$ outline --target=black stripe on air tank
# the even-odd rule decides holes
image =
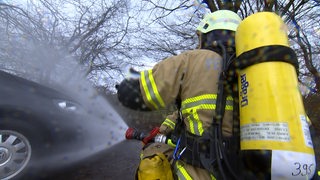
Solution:
[[[256,48],[252,50],[246,52],[237,57],[237,58],[233,64],[235,68],[238,68],[243,69],[247,67],[258,63],[267,62],[276,62],[274,61],[282,62],[286,62],[292,64],[295,68],[298,74],[299,65],[298,62],[296,54],[293,49],[289,47],[280,45],[272,45],[270,46],[265,46]]]

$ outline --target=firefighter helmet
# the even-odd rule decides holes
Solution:
[[[235,12],[228,10],[219,10],[212,13],[206,15],[202,21],[200,23],[196,29],[202,33],[207,33],[214,30],[227,30],[236,31],[236,30],[238,26],[241,21],[241,19]]]

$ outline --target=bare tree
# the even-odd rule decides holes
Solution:
[[[19,5],[15,5],[4,3],[0,3],[0,25],[2,33],[1,38],[3,43],[1,47],[5,53],[0,54],[0,58],[7,60],[3,63],[1,68],[21,73],[31,72],[33,78],[39,81],[49,81],[57,75],[57,72],[61,73],[60,67],[66,67],[65,65],[61,65],[61,61],[73,61],[77,60],[86,70],[87,78],[91,79],[95,83],[100,80],[96,78],[97,75],[112,79],[114,75],[113,72],[119,72],[123,61],[119,60],[128,57],[126,49],[130,46],[124,42],[129,29],[130,18],[126,15],[129,3],[125,0],[103,1],[81,1],[75,0],[61,1],[40,0],[38,1],[27,1],[27,3]],[[104,80],[107,84],[112,82]],[[51,73],[56,70],[55,74]]]
[[[7,4],[1,3],[0,6],[0,16],[2,24],[1,25],[3,46],[1,46],[3,53],[1,57],[7,64],[1,64],[8,69],[15,67],[27,66],[29,69],[32,66],[26,58],[26,56],[33,50],[29,46],[25,46],[27,41],[37,44],[42,44],[38,41],[42,38],[45,40],[42,42],[47,42],[48,38],[47,30],[43,26],[43,24],[35,19],[26,11],[22,8]],[[36,59],[36,57],[33,58]]]
[[[49,72],[54,71],[54,67],[58,59],[64,59],[65,53],[58,53],[64,50],[85,67],[87,77],[99,86],[103,85],[112,88],[114,83],[128,66],[141,67],[150,65],[150,61],[156,62],[168,56],[178,54],[182,51],[196,48],[198,44],[195,29],[201,18],[207,13],[222,9],[228,9],[238,13],[243,18],[260,11],[273,11],[280,15],[290,27],[289,36],[300,61],[300,73],[299,80],[306,85],[306,79],[313,78],[310,88],[314,93],[319,93],[320,84],[319,71],[319,29],[319,2],[310,0],[296,1],[274,0],[214,0],[196,1],[182,0],[178,1],[144,0],[140,1],[118,0],[111,1],[103,0],[99,1],[89,0],[85,1],[73,0],[40,0],[36,3],[30,1],[22,6],[15,6],[8,4],[0,3],[0,12],[1,50],[2,68],[11,69],[15,66],[26,66],[39,78],[46,80],[52,78]],[[44,68],[34,65],[42,63],[46,59],[50,59]],[[63,61],[71,61],[70,58]]]

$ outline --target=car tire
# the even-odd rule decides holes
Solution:
[[[16,131],[12,130],[0,130],[0,170],[1,168],[0,175],[0,179],[3,180],[10,179],[17,176],[20,173],[25,169],[30,161],[32,153],[32,149],[29,141],[27,137]]]
[[[45,140],[42,135],[45,130],[39,123],[31,123],[30,119],[35,119],[29,116],[19,115],[18,117],[14,117],[7,115],[0,117],[0,135],[2,138],[0,142],[0,146],[3,152],[0,152],[4,155],[5,152],[10,155],[18,154],[19,152],[25,150],[26,155],[24,161],[19,164],[15,170],[1,171],[5,168],[8,169],[11,164],[3,159],[2,162],[0,159],[0,180],[13,178],[16,179],[23,179],[26,177],[37,177],[38,172],[41,171],[42,165],[38,165],[37,161],[38,162],[44,154],[43,151],[42,153]],[[28,149],[23,149],[19,151],[15,152],[14,148],[16,143],[23,143],[21,145]],[[16,140],[10,145],[11,141],[6,142],[9,137]],[[17,114],[16,112],[11,114]],[[10,152],[6,152],[6,151],[10,150]]]

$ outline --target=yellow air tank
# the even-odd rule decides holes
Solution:
[[[237,58],[235,65],[238,69],[239,106],[240,116],[240,140],[241,152],[245,165],[256,179],[311,179],[315,172],[316,165],[313,145],[308,126],[307,119],[298,85],[297,75],[298,65],[297,58],[294,51],[289,46],[287,32],[287,27],[280,17],[274,13],[270,12],[259,12],[244,19],[240,24],[236,32],[236,52]]]

